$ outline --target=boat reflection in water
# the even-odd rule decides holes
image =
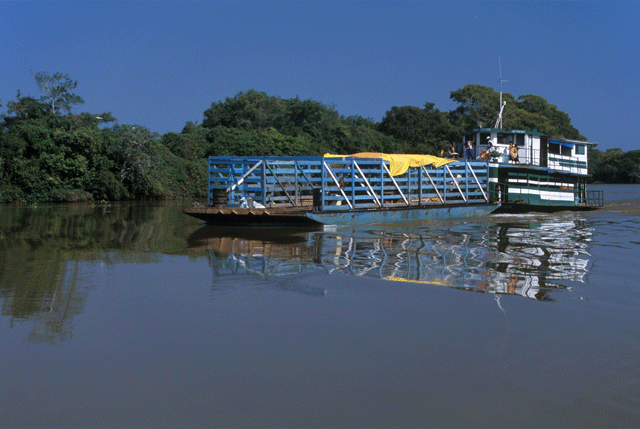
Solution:
[[[407,229],[339,229],[335,231],[314,231],[248,228],[233,230],[206,225],[191,236],[188,243],[190,250],[209,251],[213,270],[214,289],[224,288],[231,276],[273,278],[277,276],[289,276],[313,272],[349,275],[430,285],[436,285],[484,293],[519,295],[539,300],[552,300],[550,292],[567,287],[566,282],[583,282],[589,261],[588,245],[592,231],[579,217],[564,218],[552,217],[526,219],[510,217],[492,218],[490,222],[424,224]],[[293,282],[277,282],[279,288],[323,296],[327,291],[320,288],[296,289]]]

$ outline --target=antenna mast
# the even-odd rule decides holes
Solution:
[[[502,78],[501,67],[501,59],[499,56],[499,71],[500,93],[500,109],[498,117],[495,126],[495,128],[502,128],[502,114],[507,101],[503,102],[502,97],[502,83],[504,82],[508,82],[508,80],[503,80]]]

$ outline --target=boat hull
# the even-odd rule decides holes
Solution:
[[[572,173],[552,171],[546,168],[532,166],[489,164],[490,182],[490,194],[492,200],[501,202],[501,206],[496,212],[501,213],[548,212],[567,211],[583,211],[597,209],[603,205],[602,193],[586,190],[586,176]]]
[[[194,217],[212,225],[242,226],[251,225],[314,225],[319,223],[306,216],[306,210],[296,210],[292,208],[288,210],[281,208],[264,209],[248,208],[220,207],[211,207],[203,208],[191,207],[183,209],[183,213]]]
[[[307,216],[311,219],[323,224],[330,225],[348,225],[382,223],[398,223],[433,220],[451,220],[477,218],[487,216],[496,210],[501,204],[471,204],[465,205],[431,206],[427,207],[399,209],[356,211],[346,212],[308,212]]]
[[[500,207],[493,212],[494,214],[511,213],[515,214],[520,213],[529,213],[533,212],[546,213],[552,213],[564,211],[590,211],[599,209],[600,207],[581,205],[550,205],[534,204],[502,203]]]
[[[397,223],[421,221],[467,219],[487,216],[499,208],[500,204],[461,204],[457,205],[430,206],[403,208],[395,208],[371,210],[335,211],[292,210],[281,209],[231,208],[184,208],[183,213],[195,217],[209,224],[222,225],[351,225],[383,223]]]

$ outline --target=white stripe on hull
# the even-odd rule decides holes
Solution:
[[[542,182],[533,180],[521,179],[508,179],[508,183],[527,184],[533,186],[548,186],[569,187],[573,189],[573,183],[551,182]]]
[[[563,192],[559,191],[555,192],[549,191],[541,191],[536,189],[522,188],[515,188],[509,187],[509,194],[537,195],[539,195],[542,200],[559,201],[574,201],[574,196],[573,192]]]

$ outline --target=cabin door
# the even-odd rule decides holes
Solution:
[[[546,138],[541,137],[540,142],[540,166],[543,167],[548,167],[548,139]]]

